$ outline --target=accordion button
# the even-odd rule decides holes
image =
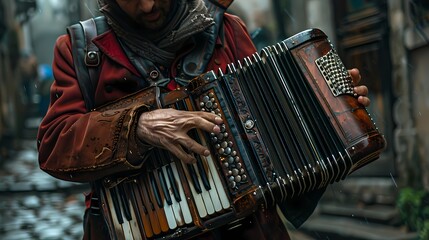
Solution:
[[[238,182],[236,183],[241,182],[242,179],[240,175],[239,175],[235,177],[235,182]]]
[[[220,127],[220,131],[223,132],[227,131],[226,130],[225,124],[222,124]]]
[[[224,138],[224,134],[220,133],[217,135],[217,137],[220,141],[221,140]]]
[[[227,147],[226,147],[224,151],[225,156],[226,155],[230,155],[232,151],[231,148]]]

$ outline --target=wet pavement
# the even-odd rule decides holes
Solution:
[[[15,150],[8,159],[2,159],[0,171],[0,239],[5,240],[24,240],[28,239],[35,240],[73,240],[82,239],[83,230],[82,223],[84,210],[85,206],[83,193],[88,190],[87,185],[63,181],[56,179],[39,169],[37,157],[36,142],[33,140],[21,140],[19,150]]]

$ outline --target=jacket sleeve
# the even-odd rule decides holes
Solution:
[[[224,40],[225,42],[224,47],[226,48],[225,51],[232,54],[232,56],[229,56],[233,61],[242,60],[246,57],[248,57],[255,53],[257,50],[250,36],[247,28],[244,22],[240,18],[236,16],[231,14],[225,13],[224,16]]]
[[[144,156],[149,147],[138,140],[135,133],[136,122],[140,112],[148,110],[148,106],[142,102],[136,102],[131,105],[126,105],[112,110],[87,112],[74,69],[70,38],[67,34],[57,39],[54,49],[53,71],[55,79],[50,90],[51,104],[39,127],[37,141],[40,168],[56,178],[77,182],[89,182],[100,178],[104,176],[128,170],[140,169]]]

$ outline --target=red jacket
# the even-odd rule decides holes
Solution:
[[[115,114],[107,114],[99,112],[87,112],[74,69],[70,38],[67,34],[58,38],[54,50],[53,70],[55,79],[50,91],[51,99],[50,107],[39,128],[38,137],[39,162],[41,169],[55,177],[68,181],[83,182],[89,182],[111,174],[140,168],[142,164],[140,149],[146,148],[136,139],[135,132],[138,112],[143,106],[123,109]],[[102,53],[102,58],[100,67],[101,71],[95,93],[95,105],[100,106],[139,90],[137,79],[141,76],[128,59],[119,44],[112,30],[108,31],[98,36],[94,41]],[[206,70],[216,70],[220,68],[225,72],[227,64],[251,55],[256,51],[254,46],[242,21],[233,15],[225,14],[224,19],[224,37],[223,41],[218,37],[213,55]],[[174,77],[177,66],[171,66],[170,77]]]

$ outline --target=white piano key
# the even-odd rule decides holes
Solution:
[[[131,228],[130,223],[126,218],[124,212],[123,206],[122,205],[122,201],[120,197],[118,192],[116,191],[118,201],[120,201],[120,209],[122,214],[123,222],[122,226],[125,237],[125,239],[133,239],[133,234]]]
[[[169,179],[165,179],[170,196],[172,200],[172,202],[171,206],[175,221],[178,226],[183,226],[185,222],[184,221],[183,216],[181,212],[180,205],[175,198],[174,195]],[[162,169],[163,173],[164,171],[164,176],[168,176],[168,174],[165,166],[163,166]],[[167,204],[166,201],[165,204]],[[185,200],[187,199],[182,199]]]
[[[170,229],[175,229],[177,226],[177,224],[175,220],[175,216],[172,209],[171,205],[168,204],[165,197],[163,199],[163,209],[166,216],[167,222]],[[154,177],[158,177],[159,176],[157,171],[159,170],[157,169],[155,169],[154,171],[153,169]],[[162,194],[166,194],[161,190],[163,189],[159,189],[159,192],[162,192]]]
[[[132,218],[130,222],[130,226],[133,234],[133,239],[137,240],[141,240],[143,239],[143,235],[144,233],[140,231],[139,224],[138,226],[137,218],[135,212],[135,210],[131,202],[131,200],[128,200],[128,204],[129,202],[131,216]]]
[[[198,212],[201,218],[202,217],[203,218],[207,216],[207,211],[201,194],[197,193],[194,187],[194,185],[190,176],[190,174],[186,165],[186,163],[184,163],[181,161],[182,166],[186,176],[189,184],[190,184],[190,189]]]
[[[209,215],[213,214],[215,212],[212,200],[209,192],[205,189],[196,163],[193,164],[194,169],[196,169],[195,173],[197,174],[198,180],[200,184],[202,191],[200,195],[201,195],[204,202],[204,205]]]
[[[113,226],[115,229],[115,231],[118,235],[118,240],[124,240],[126,239],[124,235],[120,233],[124,233],[122,231],[122,227],[118,220],[113,202],[113,200],[109,189],[105,189],[107,190],[103,191],[106,196],[108,207],[111,211],[110,210],[111,216],[111,218],[113,222]]]
[[[110,209],[113,209],[109,212],[112,214],[112,219],[115,230],[116,228],[116,233],[123,233],[123,235],[117,237],[121,240],[125,240],[128,239],[132,236],[130,232],[126,232],[126,227],[124,230],[124,224],[119,223],[118,217],[113,203],[113,197],[117,200],[115,201],[119,201],[118,197],[115,195],[112,196],[110,189],[106,189],[105,193],[108,200]],[[124,223],[125,221],[127,219],[124,219]],[[122,210],[121,213],[122,215]]]
[[[206,168],[206,173],[211,189],[209,190],[208,191],[214,207],[214,210],[217,212],[223,210],[217,190],[215,184],[213,180],[212,173],[211,174],[212,170],[208,165],[207,160],[206,158],[202,156],[201,159],[205,170]]]
[[[192,218],[185,194],[183,189],[175,162],[172,162],[170,166],[171,166],[174,176],[175,179],[178,180],[179,184],[177,184],[178,189],[181,200],[179,203],[185,223],[188,224],[192,222]]]
[[[209,166],[210,170],[210,173],[213,179],[214,185],[218,194],[220,200],[224,210],[230,207],[230,202],[227,196],[227,194],[221,180],[219,175],[217,171],[212,158],[211,155],[207,157],[206,158],[207,161],[206,161]]]

